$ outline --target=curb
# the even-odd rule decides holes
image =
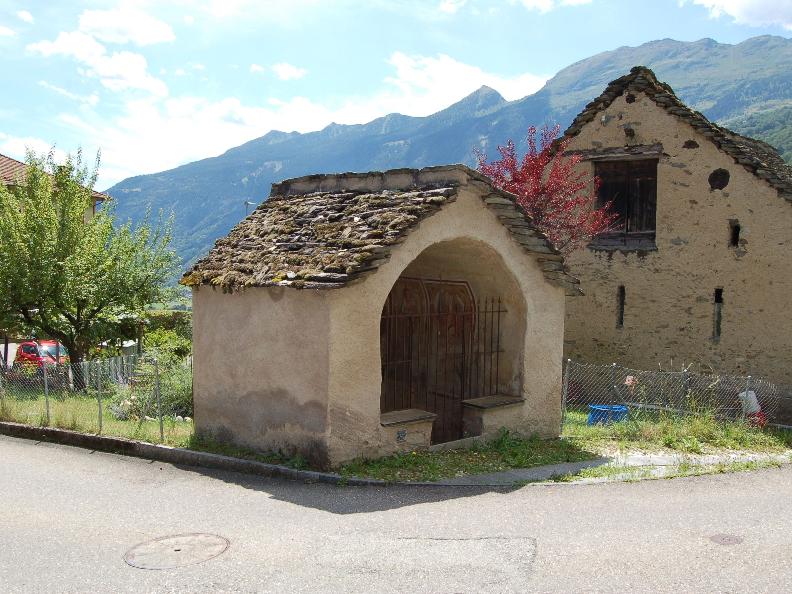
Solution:
[[[270,478],[278,478],[307,483],[322,483],[340,486],[387,487],[429,487],[507,490],[526,485],[517,476],[512,483],[496,482],[488,483],[388,481],[353,477],[346,477],[333,473],[297,469],[257,461],[116,437],[82,433],[70,430],[47,427],[36,427],[17,423],[0,421],[0,435],[59,444],[180,465],[236,472]],[[625,468],[655,468],[673,466],[685,461],[694,466],[705,465],[707,463],[687,460],[681,455],[679,460],[673,462],[656,460],[654,464],[647,460],[642,464],[624,464]],[[787,455],[784,461],[775,456],[734,456],[708,463],[774,460],[782,464],[792,463]],[[592,484],[609,481],[581,480],[562,483],[540,479],[527,482],[535,486]],[[529,469],[513,469],[518,470],[537,470],[542,466]],[[655,456],[647,455],[650,460]]]
[[[169,463],[173,464],[232,471],[274,478],[281,478],[309,483],[324,483],[338,485],[361,486],[385,486],[393,484],[374,479],[347,478],[337,474],[295,469],[256,461],[138,441],[124,438],[81,433],[69,430],[46,427],[36,427],[10,422],[0,422],[0,434],[18,438],[49,442]]]

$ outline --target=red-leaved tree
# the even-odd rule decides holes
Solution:
[[[491,178],[495,186],[516,195],[519,204],[532,219],[535,226],[546,235],[561,252],[569,253],[587,244],[598,235],[614,228],[617,215],[612,213],[609,203],[597,209],[597,192],[599,181],[598,177],[588,175],[577,167],[581,160],[580,154],[564,154],[571,139],[557,139],[561,128],[557,125],[551,128],[546,126],[542,128],[537,148],[537,129],[532,125],[528,130],[528,152],[520,158],[511,139],[505,146],[499,146],[500,159],[488,162],[485,153],[477,152],[478,166],[479,171]]]

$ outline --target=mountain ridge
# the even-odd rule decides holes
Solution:
[[[585,105],[599,95],[606,85],[639,64],[653,68],[659,79],[668,82],[683,102],[720,124],[735,128],[737,133],[750,129],[759,139],[784,143],[778,152],[792,156],[792,40],[770,35],[755,37],[733,45],[706,39],[689,42],[666,39],[651,41],[636,47],[624,46],[579,61],[559,71],[537,93],[509,102],[496,90],[485,85],[446,108],[426,117],[391,113],[362,124],[331,124],[318,131],[303,133],[273,130],[213,157],[209,157],[157,173],[130,177],[106,190],[115,199],[118,217],[138,221],[146,210],[171,207],[175,213],[174,246],[188,263],[203,253],[245,215],[244,201],[260,202],[268,196],[270,185],[277,180],[313,173],[378,170],[459,162],[475,166],[474,150],[491,152],[509,139],[523,140],[529,125],[560,123],[563,129]]]

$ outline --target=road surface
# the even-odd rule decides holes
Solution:
[[[357,488],[301,483],[191,468],[0,436],[0,592],[487,592],[670,592],[792,592],[792,467],[726,475],[632,483],[533,486],[497,491],[479,488]],[[128,551],[143,543],[129,558],[155,565],[180,564],[211,553],[201,538],[145,544],[156,538],[195,533],[221,536],[230,544],[220,555],[200,563],[168,569],[141,569],[124,562]]]

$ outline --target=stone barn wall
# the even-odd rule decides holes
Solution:
[[[792,205],[773,188],[722,151],[689,124],[669,113],[638,91],[627,103],[627,94],[617,98],[574,136],[570,150],[601,150],[606,147],[663,144],[657,172],[656,251],[607,251],[581,250],[566,259],[572,273],[580,279],[585,297],[567,299],[566,356],[594,362],[612,362],[645,369],[676,368],[692,363],[701,370],[766,376],[775,381],[792,385],[792,316],[789,312],[792,288]],[[719,340],[713,340],[715,288],[722,288],[722,333]],[[729,172],[728,184],[721,189],[712,189],[709,178],[718,168]],[[624,328],[617,328],[618,286],[625,286]],[[739,246],[730,248],[730,223],[738,221],[741,227]],[[593,173],[592,162],[581,164]]]

